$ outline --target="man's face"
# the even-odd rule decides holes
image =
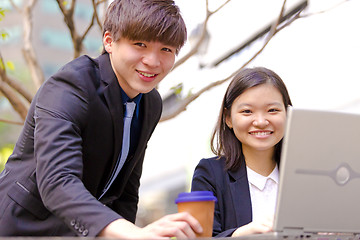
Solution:
[[[173,66],[175,61],[176,49],[175,47],[166,45],[160,42],[135,41],[124,38],[120,38],[118,41],[114,41],[110,33],[106,32],[103,39],[105,50],[109,53],[112,66],[121,87],[130,98],[133,98],[140,93],[146,93],[150,91],[169,73]]]

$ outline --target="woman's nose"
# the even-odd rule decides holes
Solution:
[[[262,128],[266,127],[269,123],[269,122],[266,118],[265,116],[261,115],[257,115],[254,120],[253,123],[253,125],[257,127]]]

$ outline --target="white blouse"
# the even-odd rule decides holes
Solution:
[[[270,175],[266,177],[259,174],[254,171],[247,166],[247,173],[249,185],[252,207],[253,221],[258,221],[266,217],[273,217],[275,212],[276,204],[277,193],[278,189],[279,173],[278,166],[276,166]]]

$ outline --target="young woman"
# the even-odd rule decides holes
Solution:
[[[192,191],[198,191],[203,190],[212,191],[217,198],[214,217],[213,236],[225,237],[230,236],[240,236],[253,233],[269,232],[272,228],[272,221],[275,208],[278,182],[278,176],[282,139],[284,135],[287,107],[292,104],[286,86],[280,77],[271,70],[262,67],[243,69],[234,77],[227,90],[224,97],[218,121],[212,137],[212,151],[218,156],[201,160],[195,170],[192,182]]]

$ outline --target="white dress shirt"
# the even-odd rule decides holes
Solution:
[[[278,187],[279,173],[277,164],[276,166],[269,176],[263,176],[257,173],[248,167],[247,168],[247,173],[249,185],[252,207],[253,221],[259,221],[266,217],[273,217],[275,212]]]

